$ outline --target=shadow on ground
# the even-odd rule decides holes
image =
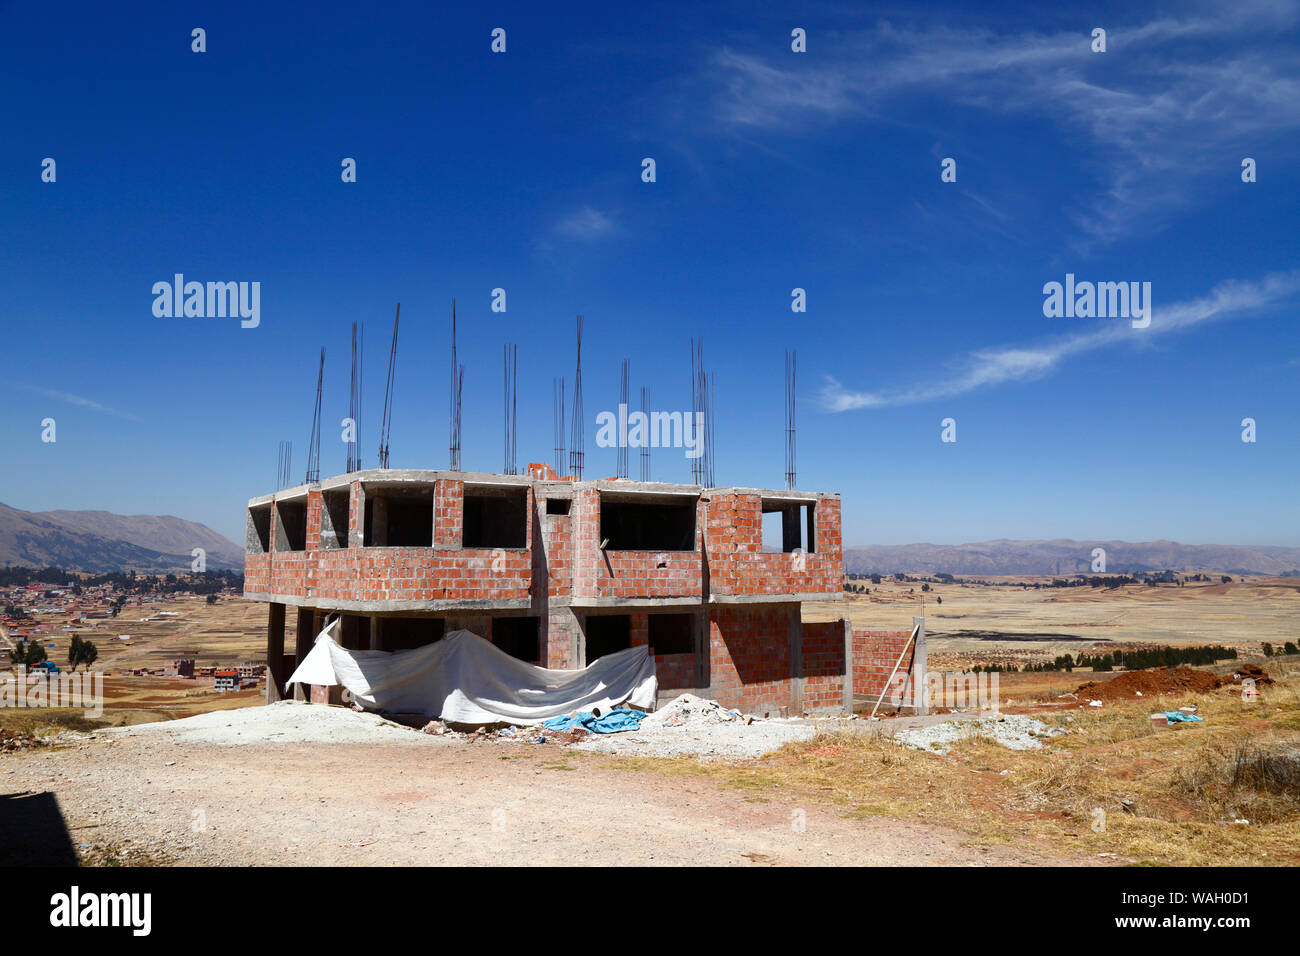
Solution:
[[[54,794],[48,792],[0,794],[0,866],[77,866],[77,858],[62,814]]]

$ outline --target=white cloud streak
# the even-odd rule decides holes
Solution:
[[[1261,141],[1300,126],[1300,61],[1290,44],[1267,42],[1297,27],[1297,5],[1289,2],[1235,4],[1204,15],[1108,29],[1108,53],[1092,54],[1088,29],[1068,33],[1003,35],[984,30],[896,28],[888,23],[848,38],[827,38],[817,56],[769,59],[723,48],[713,59],[715,117],[732,130],[807,131],[809,124],[863,121],[892,112],[908,117],[918,97],[930,96],[974,109],[1058,122],[1070,136],[1082,133],[1102,171],[1101,202],[1087,203],[1077,222],[1093,239],[1107,241],[1151,225],[1140,213],[1186,201],[1186,183],[1220,160],[1224,149]]]
[[[888,391],[854,391],[828,375],[819,397],[822,407],[832,412],[915,404],[952,397],[1005,383],[1038,379],[1057,371],[1068,359],[1112,346],[1149,344],[1154,337],[1185,330],[1211,322],[1235,318],[1282,302],[1300,293],[1300,270],[1271,274],[1258,281],[1229,280],[1218,285],[1205,296],[1152,309],[1151,324],[1145,329],[1133,329],[1127,319],[1078,320],[1109,323],[1093,330],[1060,337],[1035,345],[993,347],[975,350],[949,364],[949,374],[924,385]]]
[[[588,206],[575,211],[564,218],[556,225],[556,232],[570,239],[585,240],[595,240],[613,234],[616,230],[613,220],[603,212]]]
[[[13,386],[29,392],[69,404],[132,421],[142,421],[137,416],[103,404],[97,401],[75,394],[22,383],[10,382]]]

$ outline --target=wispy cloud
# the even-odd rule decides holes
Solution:
[[[1056,122],[1095,150],[1091,158],[1102,170],[1101,202],[1087,203],[1077,222],[1095,239],[1107,240],[1152,224],[1140,212],[1185,201],[1187,181],[1222,160],[1224,150],[1300,127],[1300,60],[1289,43],[1268,43],[1270,38],[1295,29],[1300,17],[1295,2],[1238,3],[1206,15],[1161,19],[1137,26],[1111,25],[1106,54],[1091,53],[1089,29],[1048,35],[934,27],[914,29],[885,24],[851,37],[824,40],[817,57],[766,58],[724,48],[713,56],[713,116],[735,132],[807,130],[811,123],[859,122],[914,111],[917,97],[932,96],[970,108]]]
[[[1004,383],[1042,378],[1059,369],[1068,359],[1111,346],[1148,344],[1152,337],[1189,329],[1206,323],[1243,316],[1255,310],[1279,303],[1300,293],[1300,270],[1272,274],[1257,282],[1234,280],[1223,282],[1203,297],[1153,308],[1150,327],[1134,330],[1126,320],[1093,320],[1109,323],[1091,331],[1055,338],[1035,345],[995,347],[975,350],[950,362],[948,374],[921,386],[874,392],[852,390],[829,375],[819,397],[823,407],[832,412],[912,404],[952,397]]]
[[[592,240],[606,237],[616,232],[616,224],[607,214],[589,206],[585,206],[565,216],[556,226],[555,230],[558,234],[567,238],[579,240]]]
[[[10,382],[14,387],[52,399],[112,416],[132,421],[142,421],[136,415],[114,408],[89,398],[70,393],[17,382]]]

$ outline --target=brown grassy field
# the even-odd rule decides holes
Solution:
[[[214,692],[211,679],[188,680],[124,676],[124,672],[137,667],[161,668],[169,659],[195,658],[198,666],[229,665],[265,658],[266,606],[226,596],[211,606],[202,597],[178,597],[139,606],[129,602],[115,619],[100,621],[97,629],[78,627],[68,634],[61,629],[67,619],[57,615],[42,615],[39,622],[56,624],[54,632],[37,634],[50,659],[65,668],[72,633],[94,642],[100,654],[92,670],[104,673],[104,712],[99,719],[87,719],[81,709],[13,709],[0,716],[0,726],[10,730],[43,732],[49,728],[92,729],[96,726],[133,724],[184,717],[207,711],[247,706],[262,701],[262,691]],[[130,643],[116,640],[119,634],[130,634]],[[158,616],[160,611],[174,612],[180,616]],[[292,647],[293,627],[290,623],[288,638]]]
[[[913,616],[924,615],[931,662],[954,669],[974,663],[1043,661],[1062,654],[1105,652],[1128,646],[1221,644],[1251,655],[1259,654],[1262,642],[1300,641],[1300,580],[1293,578],[1235,577],[1232,584],[1190,583],[1182,587],[1163,585],[1153,587],[1025,589],[1009,586],[932,584],[930,593],[922,593],[920,584],[885,582],[870,586],[870,595],[848,595],[843,603],[804,605],[804,620],[823,621],[849,616],[855,628],[910,628]],[[1006,582],[1035,579],[1019,576]]]
[[[871,595],[850,595],[842,602],[804,605],[804,620],[823,621],[849,616],[857,628],[906,628],[914,615],[925,614],[931,667],[956,671],[977,663],[1021,663],[1130,645],[1219,643],[1238,648],[1243,655],[1258,655],[1262,642],[1300,641],[1300,580],[1249,577],[1229,584],[1145,587],[1026,590],[1017,587],[950,584],[931,585],[931,593],[921,593],[920,585],[888,582],[871,586]],[[107,672],[105,721],[134,723],[251,703],[250,693],[215,695],[206,682],[164,681],[117,676],[132,667],[159,667],[172,658],[194,657],[200,666],[263,659],[265,651],[266,606],[226,596],[212,606],[199,597],[180,597],[140,606],[128,604],[117,618],[77,633],[94,641],[101,652],[95,669]],[[1002,698],[1022,699],[1072,690],[1080,681],[1076,674],[1003,674]],[[70,635],[58,630],[41,638],[54,662],[65,662]],[[292,614],[285,643],[293,646]],[[131,634],[130,644],[116,640],[118,634]],[[40,619],[63,626],[58,616]],[[163,611],[178,613],[177,617],[158,616]]]
[[[40,617],[40,622],[58,625],[51,636],[39,635],[42,645],[55,644],[46,651],[51,659],[62,666],[67,658],[68,647],[73,633],[94,643],[100,653],[94,669],[118,672],[139,667],[161,667],[166,661],[176,658],[195,658],[198,665],[232,665],[243,661],[265,659],[266,606],[227,596],[210,606],[200,597],[173,597],[151,604],[128,603],[116,618],[92,622],[94,627],[79,626],[67,634],[61,629],[68,621],[57,615]],[[130,635],[130,642],[118,641],[119,635]]]
[[[85,708],[9,708],[0,713],[0,727],[6,730],[44,735],[62,730],[88,731],[107,726],[118,726],[182,718],[210,711],[224,710],[260,704],[264,698],[261,689],[247,689],[236,692],[215,692],[211,680],[184,680],[106,675],[103,684],[103,713],[98,717],[87,717]]]

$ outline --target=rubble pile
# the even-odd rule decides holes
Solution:
[[[29,749],[43,745],[43,740],[34,734],[20,731],[11,731],[0,727],[0,752],[11,752]]]
[[[717,701],[700,698],[688,693],[679,696],[658,710],[648,715],[642,722],[643,728],[654,729],[677,727],[692,727],[701,725],[735,723],[750,725],[756,719],[737,710],[724,708]]]

